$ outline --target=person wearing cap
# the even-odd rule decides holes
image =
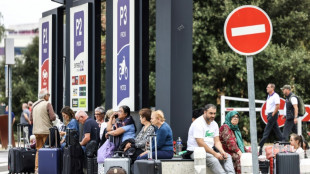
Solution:
[[[291,92],[291,86],[289,85],[284,85],[281,89],[283,93],[286,97],[285,105],[286,113],[282,118],[283,120],[286,116],[286,120],[284,125],[283,132],[282,141],[288,142],[289,138],[289,136],[292,132],[297,134],[297,128],[296,123],[297,125],[298,111],[298,100],[296,96]]]
[[[259,151],[259,155],[263,155],[262,154],[263,147],[265,142],[269,136],[271,131],[273,130],[275,133],[279,141],[283,140],[282,139],[282,134],[279,127],[278,122],[277,123],[279,112],[278,112],[280,105],[280,98],[278,94],[274,91],[275,89],[275,84],[271,83],[269,83],[266,88],[266,90],[268,94],[266,102],[266,106],[267,118],[268,121],[265,127],[262,139],[261,140],[259,143],[260,149]]]

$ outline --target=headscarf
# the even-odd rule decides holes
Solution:
[[[227,124],[230,128],[235,134],[235,135],[239,149],[244,153],[245,152],[244,147],[244,146],[240,130],[239,129],[238,125],[233,125],[231,122],[233,116],[238,115],[239,117],[239,113],[236,111],[232,111],[228,112],[225,118],[225,120],[224,124]]]

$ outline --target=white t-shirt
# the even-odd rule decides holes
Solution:
[[[214,121],[213,121],[208,125],[205,120],[203,116],[201,116],[198,118],[191,124],[188,135],[187,148],[187,150],[192,151],[194,151],[195,147],[199,147],[197,143],[195,138],[203,138],[205,143],[211,148],[214,146],[214,137],[220,136],[219,135],[219,129],[218,124]]]
[[[304,159],[304,151],[300,146],[295,152],[299,154],[300,158],[300,159]]]
[[[100,141],[104,132],[104,130],[107,126],[107,122],[103,122],[102,124],[101,122],[100,131]]]
[[[274,92],[271,96],[269,95],[268,94],[266,105],[266,110],[267,114],[270,113],[274,112],[276,104],[280,104],[280,98],[278,94]]]

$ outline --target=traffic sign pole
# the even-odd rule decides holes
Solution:
[[[237,8],[230,13],[225,22],[224,29],[224,33],[225,39],[230,48],[238,54],[246,56],[247,68],[248,92],[249,101],[250,121],[251,149],[252,147],[252,159],[253,173],[259,173],[258,167],[257,138],[256,120],[255,103],[254,75],[253,60],[253,55],[257,54],[266,48],[269,43],[271,39],[272,33],[272,26],[271,21],[268,15],[261,9],[255,6],[250,5],[246,5]]]
[[[250,116],[250,131],[251,141],[252,159],[253,173],[259,173],[258,163],[257,148],[257,131],[256,120],[255,101],[255,97],[254,78],[253,57],[254,56],[246,56],[247,70],[247,71],[248,91]]]

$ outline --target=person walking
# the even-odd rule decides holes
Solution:
[[[282,118],[283,120],[285,116],[286,117],[286,119],[283,130],[283,134],[282,141],[288,142],[289,138],[289,136],[292,132],[296,134],[297,134],[297,128],[296,123],[297,125],[298,111],[298,100],[296,96],[291,92],[291,86],[289,85],[284,85],[281,89],[283,93],[286,97],[285,106],[286,106],[285,111],[286,109],[286,114]]]
[[[275,89],[275,84],[271,83],[270,82],[267,86],[266,90],[268,94],[266,102],[266,106],[267,118],[268,121],[265,127],[262,139],[261,140],[259,143],[260,149],[259,151],[259,155],[263,155],[262,154],[263,147],[265,142],[269,136],[271,131],[273,130],[277,137],[280,142],[282,139],[282,134],[279,127],[278,122],[277,123],[279,112],[278,112],[280,105],[280,98],[278,94],[274,91]]]
[[[39,93],[38,98],[40,99],[33,104],[32,111],[30,114],[30,120],[33,125],[33,132],[36,138],[36,146],[37,152],[36,150],[35,167],[35,173],[38,173],[38,152],[40,148],[42,148],[49,134],[49,130],[52,126],[52,120],[53,122],[56,118],[52,105],[48,102],[50,97],[50,93],[45,89],[42,89]]]

